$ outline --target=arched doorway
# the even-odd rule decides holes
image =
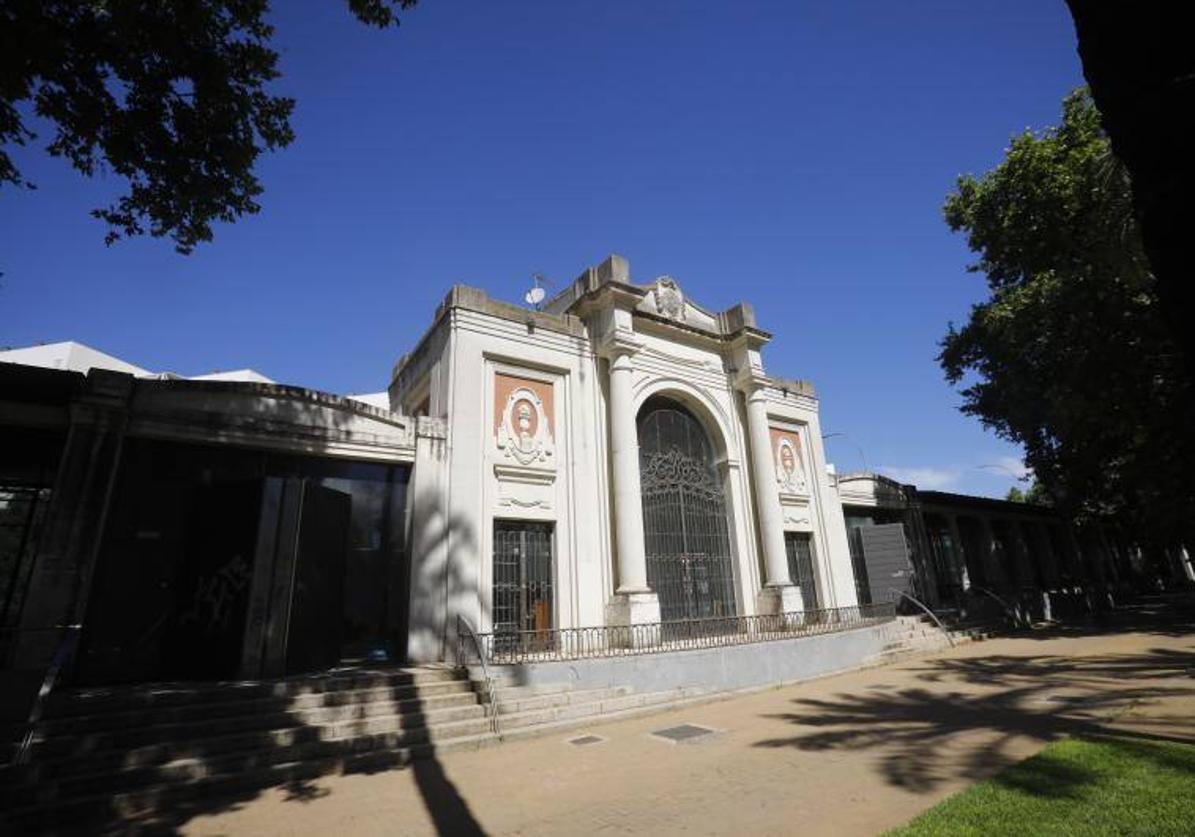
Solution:
[[[663,622],[723,617],[736,615],[735,592],[724,495],[712,442],[698,419],[679,402],[657,395],[647,400],[639,413],[638,430],[645,543],[648,584],[657,593]]]

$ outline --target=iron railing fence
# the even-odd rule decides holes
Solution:
[[[529,631],[515,631],[477,634],[475,649],[491,664],[499,665],[532,662],[548,662],[600,657],[615,657],[739,645],[819,635],[875,625],[896,618],[895,602],[884,603],[776,614],[709,618],[620,626],[602,626]],[[458,659],[469,662],[477,658],[468,646],[474,645],[472,638],[459,638]]]

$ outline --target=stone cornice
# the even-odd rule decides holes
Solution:
[[[570,313],[580,317],[587,317],[598,311],[610,308],[621,310],[633,311],[650,290],[619,282],[608,282],[588,291],[576,300],[569,308]]]
[[[550,311],[529,309],[518,305],[490,298],[483,290],[464,285],[454,285],[437,308],[431,325],[412,349],[401,357],[392,369],[391,383],[398,379],[409,365],[423,352],[437,331],[453,311],[460,310],[474,312],[498,319],[522,324],[529,329],[550,331],[574,337],[584,337],[585,327],[581,319],[572,313],[555,313]]]
[[[382,422],[398,426],[407,426],[412,421],[410,417],[342,396],[292,385],[240,381],[236,382],[177,379],[162,380],[148,379],[136,379],[133,404],[136,408],[144,396],[160,393],[209,393],[230,396],[300,402],[320,406],[369,417]],[[127,373],[111,373],[122,375]]]
[[[640,310],[633,310],[633,317],[698,338],[722,351],[745,343],[749,349],[758,349],[770,342],[772,334],[751,326],[743,326],[730,333],[720,333],[679,321],[662,315]]]
[[[598,355],[609,360],[625,355],[634,355],[644,348],[646,342],[632,331],[625,329],[617,329],[607,335],[595,346],[595,350]]]

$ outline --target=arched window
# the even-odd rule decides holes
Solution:
[[[648,584],[658,594],[662,621],[723,617],[736,615],[735,593],[722,480],[718,473],[713,445],[700,421],[678,401],[654,396],[641,409],[638,421],[642,497]]]

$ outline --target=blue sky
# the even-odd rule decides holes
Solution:
[[[772,373],[813,380],[821,399],[822,421],[829,455],[842,472],[866,465],[927,487],[1002,496],[1020,467],[1017,451],[956,411],[961,399],[945,383],[933,357],[949,320],[961,321],[985,289],[981,278],[964,272],[971,255],[942,222],[940,208],[957,175],[993,167],[1013,132],[1056,123],[1062,96],[1083,81],[1072,26],[1063,0],[920,2],[422,2],[398,30],[379,32],[359,24],[335,0],[289,0],[273,4],[283,75],[273,89],[298,98],[295,144],[262,161],[263,212],[226,227],[189,258],[176,255],[168,242],[139,239],[104,247],[103,227],[87,215],[120,187],[111,177],[85,181],[61,163],[26,149],[17,155],[37,192],[0,191],[0,346],[75,339],[143,366],[188,374],[250,366],[278,380],[341,393],[383,390],[392,362],[422,334],[438,301],[453,282],[475,285],[517,302],[535,270],[562,284],[612,251],[628,257],[636,281],[672,274],[693,299],[718,310],[742,299],[754,302],[761,326],[776,334],[764,357]]]

